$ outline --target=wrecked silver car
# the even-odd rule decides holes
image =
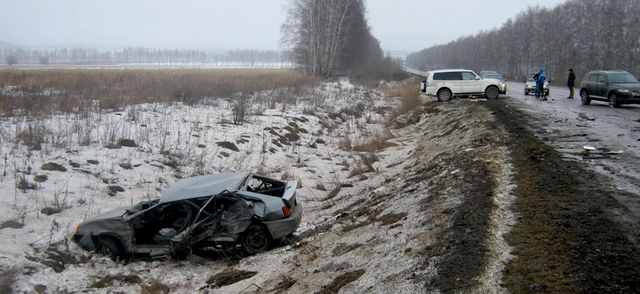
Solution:
[[[140,203],[130,206],[116,209],[94,217],[79,224],[73,240],[86,250],[99,252],[108,255],[114,260],[123,260],[130,256],[147,254],[153,257],[164,257],[168,255],[178,258],[185,258],[193,248],[220,247],[234,247],[239,245],[246,254],[256,254],[267,250],[274,240],[282,239],[296,230],[301,221],[303,208],[296,200],[297,181],[282,181],[250,173],[229,173],[193,177],[181,180],[172,185],[159,199]]]

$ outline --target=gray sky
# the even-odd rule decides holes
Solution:
[[[279,49],[280,25],[285,21],[287,0],[57,0],[0,0],[0,40],[23,45],[38,46],[50,45],[57,46],[137,46],[163,48]],[[553,8],[565,0],[380,0],[366,0],[370,27],[374,36],[380,40],[383,50],[398,50],[417,51],[433,45],[446,43],[460,37],[500,27],[503,23],[528,7],[537,5]]]

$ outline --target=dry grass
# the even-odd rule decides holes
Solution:
[[[0,74],[0,116],[28,115],[35,116],[56,113],[85,113],[91,111],[110,109],[122,109],[124,106],[150,102],[181,102],[192,105],[205,102],[209,98],[232,97],[239,94],[249,94],[275,89],[287,89],[279,96],[289,96],[288,92],[295,93],[308,86],[313,86],[321,81],[317,78],[303,75],[295,70],[285,69],[166,69],[159,70],[131,69],[37,69],[29,70],[1,69]]]
[[[270,290],[270,292],[277,293],[281,293],[287,290],[293,286],[297,281],[297,280],[289,276],[283,275],[280,276],[281,280],[278,283],[274,288]]]
[[[376,171],[376,168],[372,165],[376,162],[380,160],[375,152],[367,152],[365,153],[360,153],[356,161],[356,165],[354,169],[352,169],[348,177],[349,178],[359,176],[361,180],[367,180],[364,176],[365,173],[372,172]]]
[[[167,294],[171,292],[171,288],[169,286],[162,283],[154,279],[149,282],[145,284],[141,285],[141,294]]]
[[[13,286],[17,280],[18,275],[20,274],[18,269],[14,267],[9,267],[0,272],[0,293],[13,293]]]
[[[400,107],[395,110],[393,114],[389,117],[389,121],[391,121],[397,117],[401,115],[406,114],[419,107],[423,104],[420,98],[420,94],[418,85],[411,82],[407,83],[402,83],[390,85],[388,84],[384,84],[379,87],[379,90],[387,96],[391,98],[395,97],[399,97],[401,101]]]
[[[394,143],[388,142],[388,140],[394,137],[391,133],[387,131],[382,135],[376,136],[370,140],[368,140],[364,143],[353,146],[353,151],[362,152],[368,152],[372,153],[381,151],[389,147],[396,146],[398,145]]]
[[[341,190],[342,187],[339,185],[338,185],[332,189],[327,195],[326,199],[330,199],[334,198],[338,195]]]
[[[319,292],[315,292],[319,294],[338,293],[341,288],[346,285],[358,279],[365,273],[365,269],[361,269],[345,273],[337,277],[329,284],[323,287]]]
[[[243,280],[248,279],[256,275],[258,273],[254,271],[246,271],[234,269],[231,269],[226,271],[218,273],[208,278],[206,282],[210,288],[219,288],[225,286],[230,285]]]

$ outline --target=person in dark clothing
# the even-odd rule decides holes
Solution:
[[[533,76],[533,78],[535,82],[535,90],[534,92],[536,97],[539,97],[539,79],[540,75],[539,72],[536,72]]]
[[[574,69],[569,69],[569,72],[567,84],[568,87],[570,92],[569,97],[566,98],[568,99],[574,99],[574,94],[575,78],[576,78],[574,73],[573,70]]]
[[[546,81],[546,76],[542,68],[541,68],[538,73],[533,77],[536,81],[536,85],[535,96],[538,97],[542,97],[541,101],[542,100],[546,100],[548,99],[544,96],[544,92],[543,88]]]

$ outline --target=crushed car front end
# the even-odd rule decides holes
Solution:
[[[116,246],[118,250],[111,250],[110,255],[114,260],[118,257],[122,258],[127,255],[131,247],[131,230],[127,221],[123,219],[123,215],[136,206],[134,205],[128,207],[118,208],[94,217],[80,223],[77,227],[72,240],[84,249],[88,251],[97,251],[102,249],[107,245]]]

